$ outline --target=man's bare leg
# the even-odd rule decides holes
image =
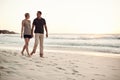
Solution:
[[[38,34],[35,34],[35,40],[34,47],[30,55],[31,57],[34,53],[35,54],[38,44],[39,36]]]
[[[31,57],[34,53],[35,54],[36,51],[33,49],[33,50],[30,54]]]

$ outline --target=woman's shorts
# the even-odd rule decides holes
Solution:
[[[30,35],[24,35],[24,38],[32,38],[32,36]]]

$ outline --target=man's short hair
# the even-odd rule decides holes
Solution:
[[[42,12],[41,11],[37,11],[37,13],[42,14]]]

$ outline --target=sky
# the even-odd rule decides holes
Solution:
[[[21,29],[21,22],[24,18],[24,14],[26,13],[30,13],[30,17],[31,23],[36,17],[37,10],[38,11],[42,11],[42,17],[45,18],[47,25],[49,33],[60,33],[58,34],[68,33],[73,34],[71,33],[80,34],[103,34],[115,34],[120,33],[120,0],[0,0],[0,29],[5,29],[14,31],[20,33]]]

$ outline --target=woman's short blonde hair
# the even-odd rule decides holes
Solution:
[[[25,13],[25,17],[29,16],[29,13]]]

